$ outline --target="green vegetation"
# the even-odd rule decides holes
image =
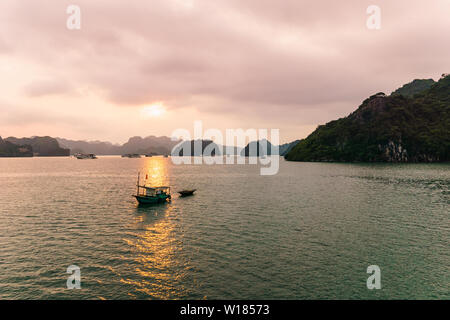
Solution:
[[[287,160],[298,161],[350,161],[373,162],[377,161],[400,162],[423,162],[450,161],[450,76],[446,76],[426,90],[416,94],[412,97],[401,94],[394,94],[389,96],[379,93],[365,100],[359,108],[347,117],[332,121],[319,127],[305,139],[301,140],[285,157]]]
[[[406,97],[414,97],[414,95],[418,94],[425,91],[426,90],[430,89],[436,82],[432,79],[415,79],[415,80],[405,85],[393,92],[392,93],[391,95],[402,95]]]

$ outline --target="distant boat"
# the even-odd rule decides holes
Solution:
[[[137,191],[136,195],[132,195],[135,197],[139,204],[152,204],[163,203],[171,200],[170,187],[165,186],[151,187],[144,184],[142,186],[140,183],[140,174],[138,174],[137,187]]]
[[[177,192],[179,193],[181,197],[192,196],[196,190],[197,189],[193,189],[189,190],[184,190]]]
[[[122,158],[141,158],[141,155],[139,154],[126,154],[122,155]]]
[[[166,155],[164,155],[165,158],[166,156],[166,158],[170,156]]]
[[[96,155],[94,154],[86,154],[78,153],[74,155],[77,159],[97,159]]]
[[[150,154],[146,155],[144,156],[146,157],[152,157],[152,155],[148,155]]]

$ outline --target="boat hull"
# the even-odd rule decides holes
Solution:
[[[170,196],[168,195],[156,197],[152,197],[138,196],[134,195],[139,204],[152,204],[163,203],[170,199]]]

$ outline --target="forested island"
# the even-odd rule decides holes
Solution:
[[[381,92],[366,99],[359,108],[348,116],[320,126],[306,138],[302,140],[285,155],[286,160],[298,161],[368,162],[445,162],[450,160],[450,77],[447,73],[437,82],[430,79],[424,80],[416,80],[395,91],[388,96]]]
[[[3,140],[0,136],[0,157],[32,157],[33,155],[32,147],[28,145],[22,145],[24,146],[14,144],[8,141]]]
[[[49,137],[43,137],[21,138],[9,137],[3,140],[0,136],[0,157],[22,157],[45,156],[70,156],[70,149],[65,149],[60,147],[56,139]]]

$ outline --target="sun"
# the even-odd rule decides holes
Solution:
[[[142,115],[146,117],[158,117],[162,115],[165,111],[165,109],[161,102],[147,106],[145,106],[141,111]]]

